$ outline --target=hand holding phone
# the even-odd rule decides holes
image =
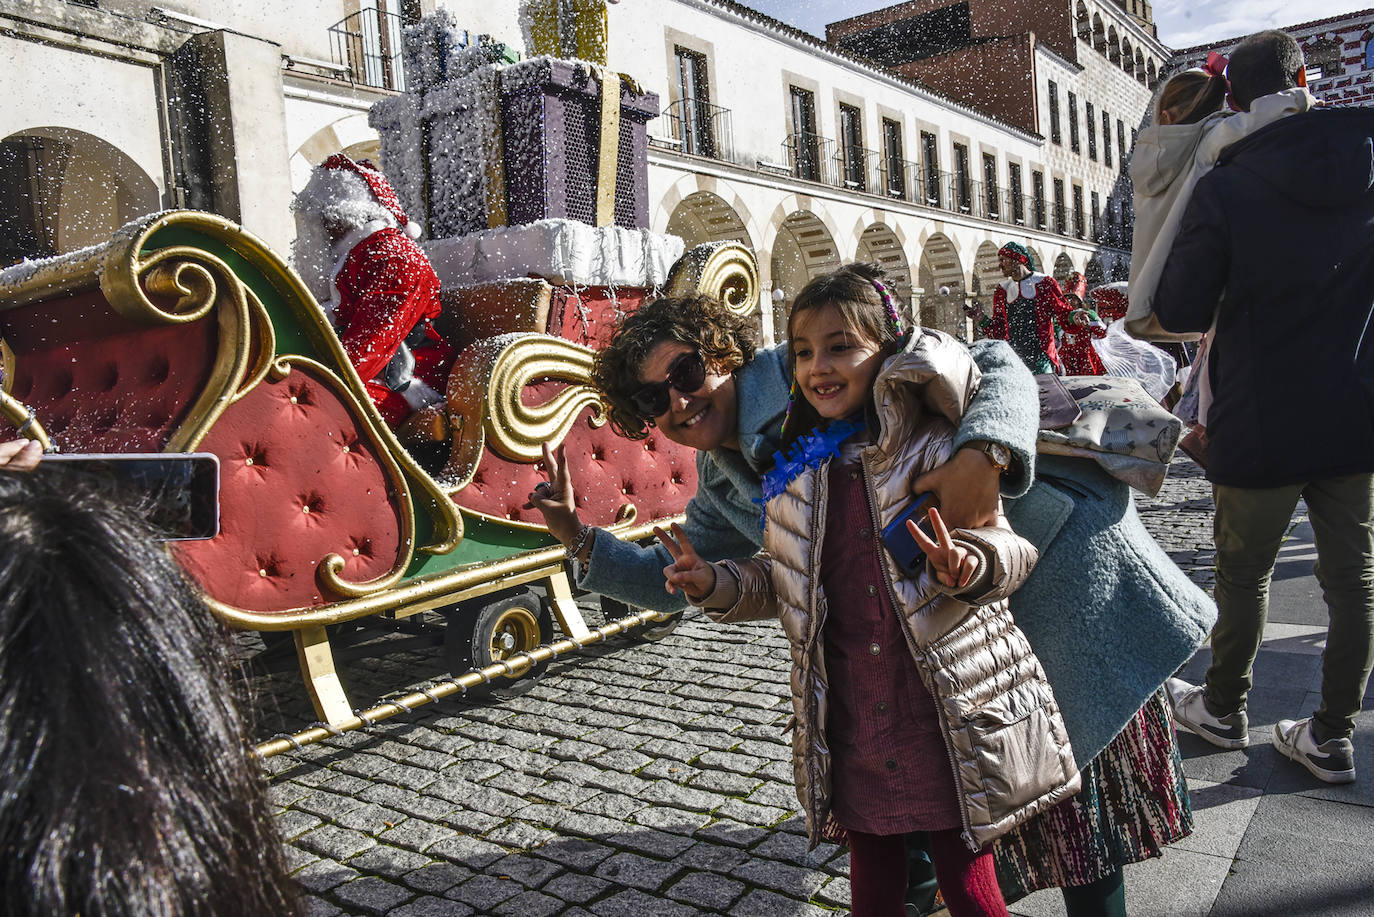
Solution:
[[[902,571],[913,576],[919,573],[925,558],[925,551],[912,536],[908,528],[908,523],[929,525],[927,511],[937,506],[939,501],[934,493],[923,493],[916,496],[913,500],[894,520],[884,527],[882,534],[883,541],[893,560]]]
[[[66,468],[91,476],[114,497],[134,500],[143,508],[149,525],[165,540],[191,540],[212,538],[219,532],[219,463],[216,455],[209,453],[109,453],[75,454],[58,453],[43,456],[39,468]]]

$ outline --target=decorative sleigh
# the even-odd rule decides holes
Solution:
[[[179,543],[172,552],[201,586],[212,611],[230,627],[291,634],[312,703],[325,727],[259,747],[268,755],[503,676],[518,677],[560,653],[665,619],[653,611],[635,611],[591,629],[574,603],[564,551],[522,505],[534,482],[541,443],[564,444],[580,477],[583,519],[632,540],[648,537],[652,526],[679,515],[697,484],[691,453],[657,436],[635,443],[612,434],[588,380],[594,347],[606,340],[617,312],[635,309],[649,291],[562,288],[534,278],[443,293],[449,338],[466,344],[453,367],[448,395],[456,430],[442,470],[430,475],[383,424],[319,306],[294,272],[253,235],[215,214],[174,210],[133,221],[101,247],[0,271],[0,337],[3,341],[5,423],[65,452],[213,452],[221,461],[221,534],[208,541]],[[372,618],[403,619],[429,609],[444,611],[453,679],[355,715],[335,670],[332,626]],[[673,267],[666,293],[708,292],[747,312],[758,299],[753,253],[733,244],[691,250]]]

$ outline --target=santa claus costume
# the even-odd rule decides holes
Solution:
[[[1071,322],[1060,326],[1063,333],[1060,355],[1065,375],[1105,375],[1106,370],[1091,341],[1106,337],[1107,327],[1095,311],[1085,306],[1086,279],[1080,272],[1074,272],[1066,279],[1065,298],[1086,323]]]
[[[1007,341],[1033,373],[1064,373],[1054,336],[1054,323],[1057,318],[1063,328],[1069,327],[1068,316],[1073,310],[1063,295],[1057,281],[1052,277],[1036,272],[1033,258],[1025,247],[1013,242],[1003,246],[997,254],[1005,266],[1009,261],[1013,273],[996,288],[993,298],[993,316],[980,318],[979,326],[988,337]]]
[[[391,185],[373,164],[336,153],[319,165],[292,203],[299,234],[292,248],[295,265],[329,317],[348,356],[385,422],[397,429],[414,411],[443,403],[447,374],[456,352],[431,324],[440,314],[439,281],[426,255],[416,244],[420,228],[407,218]]]

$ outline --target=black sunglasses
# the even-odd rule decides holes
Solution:
[[[671,363],[665,381],[646,385],[632,394],[630,399],[639,413],[647,420],[666,414],[671,404],[670,388],[687,395],[697,392],[705,382],[707,372],[701,353],[694,350],[683,353]]]

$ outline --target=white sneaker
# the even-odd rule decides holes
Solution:
[[[1221,717],[1214,716],[1206,707],[1203,687],[1193,685],[1181,679],[1169,678],[1164,685],[1169,695],[1176,723],[1214,745],[1226,749],[1238,749],[1247,747],[1249,743],[1247,712],[1243,710]]]
[[[1321,781],[1334,784],[1353,783],[1356,778],[1352,742],[1346,738],[1336,738],[1320,744],[1316,743],[1311,730],[1311,717],[1298,721],[1282,719],[1275,725],[1273,745],[1280,753],[1304,766]]]

